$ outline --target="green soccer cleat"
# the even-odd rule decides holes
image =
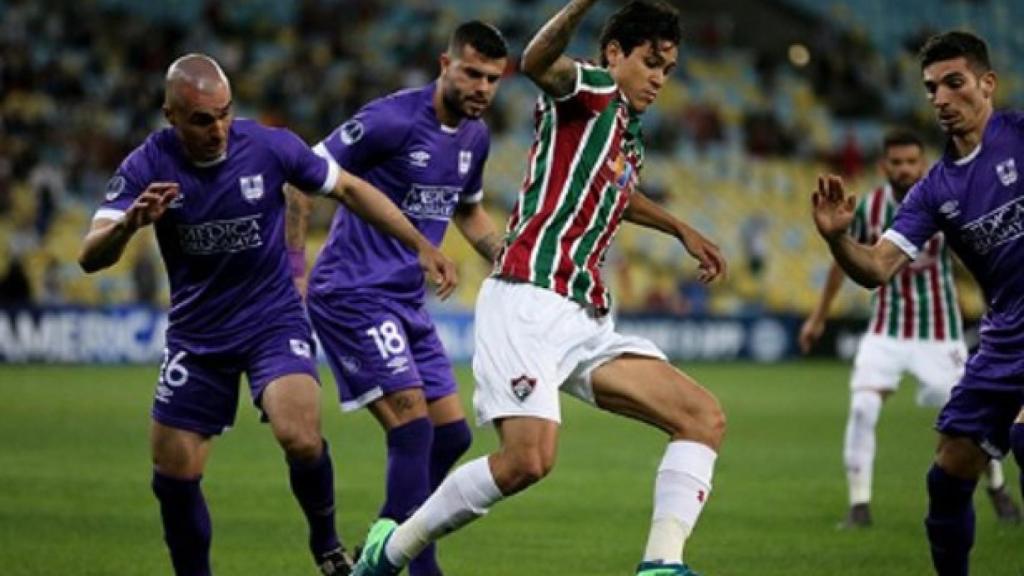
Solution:
[[[637,567],[636,576],[700,576],[691,569],[685,564],[667,564],[660,561],[648,561],[642,563]]]
[[[371,527],[360,555],[351,576],[393,576],[398,574],[402,568],[393,566],[387,557],[384,551],[387,543],[397,527],[397,523],[392,520],[383,518],[377,520]]]

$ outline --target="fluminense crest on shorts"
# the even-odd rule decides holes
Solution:
[[[512,379],[511,382],[512,391],[519,401],[523,401],[534,391],[536,384],[536,378],[530,378],[524,374],[519,377]]]
[[[244,199],[251,203],[255,203],[263,197],[264,193],[264,187],[262,174],[248,176],[244,176],[240,178],[240,188]]]
[[[1009,186],[1015,183],[1018,178],[1018,173],[1015,165],[1015,161],[1012,157],[996,165],[996,171],[1001,183],[1005,186]]]

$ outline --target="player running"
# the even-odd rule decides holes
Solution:
[[[883,402],[895,391],[904,372],[911,372],[919,382],[917,401],[920,406],[940,406],[948,400],[952,388],[961,377],[967,354],[950,255],[943,235],[939,232],[926,244],[923,256],[900,272],[873,294],[873,312],[867,329],[860,342],[850,383],[851,399],[844,441],[843,455],[848,485],[850,508],[840,528],[868,527],[872,523],[870,505],[876,444],[875,431]],[[926,166],[922,141],[912,133],[896,130],[885,137],[880,165],[888,183],[864,196],[857,205],[849,234],[859,243],[872,245],[881,238],[912,185],[922,178]],[[833,262],[818,305],[800,329],[800,347],[805,354],[821,336],[831,303],[841,286],[844,277],[841,269]],[[1020,510],[1006,491],[1002,467],[998,460],[992,460],[987,468],[988,485],[987,492],[1000,520],[1009,523],[1020,523]]]
[[[471,435],[459,398],[452,367],[425,306],[424,279],[414,251],[342,208],[336,213],[327,242],[309,278],[307,301],[310,317],[336,379],[342,408],[351,411],[366,405],[385,431],[388,454],[384,503],[378,516],[400,522],[406,520],[437,486],[470,445]],[[483,206],[482,176],[489,151],[489,130],[480,118],[493,100],[506,67],[508,47],[498,29],[475,20],[456,27],[441,58],[439,78],[425,87],[401,91],[370,102],[315,148],[334,159],[343,169],[372,183],[388,196],[430,241],[440,245],[450,221],[486,260],[493,261],[501,247],[500,236]],[[434,576],[442,574],[431,546],[408,566],[411,576]],[[305,238],[292,236],[300,247]]]
[[[454,267],[376,189],[314,153],[291,131],[267,128],[247,119],[234,120],[230,84],[218,64],[207,56],[192,53],[175,61],[167,71],[164,113],[171,126],[154,133],[124,160],[107,187],[105,198],[85,238],[79,260],[84,270],[92,273],[117,263],[131,237],[141,228],[153,223],[170,282],[171,300],[165,352],[154,399],[150,435],[153,466],[152,488],[160,504],[165,537],[176,575],[210,575],[211,521],[200,486],[212,439],[234,423],[241,373],[247,374],[251,396],[286,454],[292,490],[308,520],[310,548],[323,575],[349,574],[350,565],[335,529],[333,474],[328,448],[320,433],[319,390],[311,332],[298,294],[289,278],[284,239],[284,182],[334,198],[414,248],[427,275],[437,280],[442,294],[451,292],[455,279]]]

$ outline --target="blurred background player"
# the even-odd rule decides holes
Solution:
[[[447,293],[453,286],[455,269],[378,191],[314,153],[289,130],[267,128],[249,119],[234,120],[231,86],[218,64],[207,56],[191,53],[173,62],[166,74],[164,113],[170,127],[157,131],[125,159],[107,186],[106,196],[83,243],[79,259],[82,269],[92,273],[117,263],[131,237],[143,226],[154,224],[171,285],[171,304],[164,357],[152,410],[151,447],[154,468],[152,488],[160,504],[165,537],[177,575],[209,575],[210,519],[200,485],[213,436],[220,434],[235,421],[240,375],[245,371],[253,400],[286,453],[292,489],[308,520],[310,548],[323,574],[348,574],[350,565],[335,529],[332,463],[320,431],[319,389],[311,331],[298,294],[289,279],[283,235],[285,205],[282,187],[285,182],[333,197],[418,249],[424,267]]]
[[[909,371],[918,381],[917,403],[922,406],[940,406],[948,400],[951,390],[962,376],[967,353],[950,255],[943,235],[939,232],[927,243],[921,258],[905,268],[873,294],[873,311],[869,325],[859,345],[850,382],[851,399],[844,441],[843,455],[849,491],[850,510],[840,526],[846,528],[870,526],[873,467],[876,450],[876,427],[883,402],[896,390],[903,374]],[[858,203],[849,233],[858,242],[869,245],[875,244],[892,222],[893,217],[909,190],[923,175],[926,166],[922,141],[914,134],[906,131],[894,131],[885,136],[880,167],[888,183],[866,194]],[[805,354],[822,335],[830,307],[843,282],[844,275],[840,267],[833,263],[817,306],[801,327],[800,348]],[[997,459],[989,463],[987,492],[1001,522],[1020,523],[1020,510],[1006,491],[1002,465]]]
[[[402,522],[419,506],[471,444],[471,434],[460,402],[452,366],[425,306],[424,280],[415,252],[343,209],[337,210],[329,237],[309,278],[307,300],[310,316],[336,379],[343,409],[352,411],[366,405],[386,432],[388,453],[385,500],[379,516]],[[440,56],[441,71],[436,81],[420,88],[404,90],[370,102],[317,146],[318,153],[330,155],[341,167],[381,188],[430,241],[440,245],[450,220],[481,256],[493,262],[502,245],[500,236],[483,206],[482,177],[490,146],[488,129],[480,118],[493,100],[507,63],[508,46],[498,30],[484,22],[474,21],[459,25],[451,35],[446,52]],[[432,546],[408,566],[412,576],[432,576],[442,574]],[[303,246],[302,235],[293,236],[292,251]]]
[[[1024,115],[1015,111],[994,112],[993,99],[998,79],[991,67],[985,42],[973,34],[956,31],[931,36],[919,53],[924,86],[937,119],[948,140],[944,155],[908,194],[889,228],[874,246],[861,245],[846,233],[854,217],[854,197],[846,197],[841,179],[834,176],[822,178],[812,200],[815,224],[839,265],[857,282],[869,288],[886,284],[906,265],[927,255],[928,242],[940,230],[982,288],[988,307],[981,324],[979,349],[968,359],[964,375],[938,416],[939,442],[934,464],[927,475],[929,507],[925,523],[935,570],[940,576],[967,576],[976,527],[972,498],[979,477],[992,458],[1001,458],[1012,449],[1019,465],[1024,463],[1024,246],[1024,190],[1014,159],[1024,150]],[[1024,493],[1024,472],[1020,484]]]
[[[657,473],[653,519],[644,559],[635,572],[646,576],[690,575],[692,571],[682,562],[682,549],[709,494],[713,467],[726,424],[718,400],[689,377],[672,367],[650,340],[617,334],[609,314],[610,296],[599,274],[604,255],[622,219],[675,236],[699,263],[702,279],[709,282],[725,274],[725,262],[714,244],[646,198],[636,188],[644,152],[639,116],[652,104],[677,63],[680,32],[678,12],[663,3],[633,1],[611,16],[600,39],[601,67],[579,62],[562,55],[576,28],[594,1],[571,1],[536,34],[522,55],[521,69],[543,92],[536,107],[536,131],[527,174],[507,229],[504,246],[492,277],[486,280],[477,301],[474,373],[477,383],[474,400],[479,423],[494,422],[500,438],[499,450],[457,468],[402,526],[381,519],[371,529],[355,575],[395,574],[430,543],[483,515],[493,505],[541,480],[554,466],[560,420],[559,392],[560,388],[590,404],[650,423],[672,437]]]

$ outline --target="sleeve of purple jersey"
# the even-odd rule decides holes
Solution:
[[[931,179],[926,177],[915,185],[908,193],[902,204],[896,213],[891,227],[884,233],[882,237],[894,243],[913,260],[916,260],[921,251],[930,238],[940,231],[935,218],[935,211],[931,201],[931,189],[929,185]]]
[[[361,177],[378,163],[396,153],[401,147],[406,137],[409,124],[406,112],[387,106],[388,100],[379,100],[367,105],[354,116],[339,126],[326,138],[315,147],[317,153],[331,157],[341,167],[347,171]]]
[[[313,151],[295,134],[285,129],[275,129],[274,137],[276,141],[274,148],[279,153],[283,163],[287,182],[303,191],[327,194],[333,190],[339,177],[340,171],[338,167],[331,159]]]
[[[148,141],[136,149],[127,157],[123,161],[107,184],[103,200],[95,214],[93,219],[121,220],[128,209],[144,189],[155,180],[148,155],[152,144]]]
[[[489,152],[490,142],[489,135],[485,132],[481,139],[481,143],[475,147],[472,153],[477,157],[472,158],[473,165],[471,174],[460,196],[459,204],[476,204],[483,200],[483,175],[486,163],[489,156]]]

